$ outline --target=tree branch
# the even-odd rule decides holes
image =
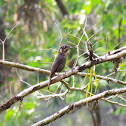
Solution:
[[[46,74],[49,75],[50,73],[50,71],[42,69],[29,66],[17,63],[6,61],[4,61],[0,60],[0,64],[12,67],[14,67],[26,70],[35,72],[40,73]]]
[[[126,56],[126,46],[123,47],[116,50],[112,51],[105,55],[97,58],[95,59],[93,64],[92,65],[94,64],[94,65],[105,62],[112,60],[114,60],[114,58],[120,58]],[[12,67],[16,67],[17,68],[26,70],[35,72],[40,73],[46,74],[49,75],[50,73],[50,71],[48,70],[37,68],[21,64],[13,62],[0,60],[0,64]],[[87,62],[86,63],[82,65],[81,65],[79,69],[81,69],[81,67],[82,67],[86,64],[90,64],[91,63]],[[116,54],[118,55],[113,55]],[[103,60],[102,58],[103,56]],[[87,65],[89,66],[91,65],[89,65]],[[100,60],[102,61],[99,61]]]
[[[53,84],[63,79],[75,74],[91,67],[94,65],[96,65],[104,62],[111,61],[117,58],[120,58],[126,56],[126,50],[123,50],[119,52],[116,52],[116,54],[106,55],[100,57],[95,59],[92,61],[88,61],[80,66],[78,66],[73,69],[69,70],[62,74],[61,74],[58,76],[52,78],[51,84]],[[5,110],[7,109],[12,105],[18,101],[20,101],[20,99],[22,99],[26,96],[34,92],[47,86],[49,82],[48,80],[43,82],[42,82],[28,88],[18,94],[12,98],[10,99],[2,105],[0,107],[0,113],[1,113]],[[19,68],[32,71],[39,72],[40,72],[40,69],[38,68],[31,67],[24,65],[22,65],[18,63],[14,63],[6,61],[1,61],[0,59],[0,64],[6,65]],[[49,74],[49,71],[45,70],[42,70],[41,68],[41,72],[44,73]]]
[[[86,104],[88,100],[88,103],[93,101],[96,100],[103,98],[108,96],[117,94],[121,94],[125,92],[126,92],[126,87],[122,88],[109,90],[103,92],[87,98],[81,100],[73,103],[65,107],[52,115],[32,125],[33,126],[43,126],[50,123],[51,122],[52,122],[66,114],[67,114],[71,111],[77,109],[77,108],[82,106]]]
[[[121,85],[126,85],[126,82],[119,80],[115,79],[105,76],[96,75],[97,78],[105,80],[109,82],[110,81],[116,83],[123,84]],[[83,76],[87,76],[85,75],[90,76],[90,75],[91,74],[87,73],[78,72],[77,75]],[[94,77],[95,77],[95,75],[91,75]]]
[[[68,12],[63,3],[62,0],[55,0],[58,6],[59,7],[61,12],[62,12],[63,16],[68,15],[69,15]]]

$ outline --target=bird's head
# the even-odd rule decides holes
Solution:
[[[66,54],[67,52],[70,48],[70,46],[68,45],[62,45],[64,46],[60,46],[59,51],[61,53],[62,53]]]

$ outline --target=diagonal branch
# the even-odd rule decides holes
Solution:
[[[96,100],[103,98],[108,96],[117,94],[121,94],[125,92],[126,92],[126,87],[122,88],[109,90],[103,92],[87,98],[81,100],[73,103],[63,108],[57,112],[50,116],[32,125],[33,126],[41,126],[39,125],[43,126],[50,123],[51,122],[52,122],[66,114],[67,114],[71,111],[77,109],[77,108],[82,106],[86,104],[88,100],[88,103],[93,101]]]
[[[58,8],[59,6],[61,13],[62,11],[63,16],[68,15],[69,15],[67,10],[62,1],[63,0],[54,0],[57,2]]]
[[[95,65],[100,63],[105,62],[112,60],[114,60],[114,58],[120,58],[126,56],[126,46],[123,47],[118,49],[111,52],[110,53],[103,56],[99,57],[96,59],[95,59],[93,64],[92,65],[94,64]],[[50,73],[50,71],[43,69],[33,67],[17,63],[13,62],[0,60],[0,64],[12,67],[16,67],[17,68],[26,70],[35,72],[40,73],[46,74],[49,75]],[[91,63],[87,62],[86,63],[82,65],[81,65],[79,69],[81,70],[82,67],[86,65],[85,64],[90,64]],[[89,66],[91,65],[89,65],[87,65]],[[84,70],[83,68],[82,70]],[[116,54],[118,55],[115,55]]]
[[[51,84],[53,84],[63,79],[82,71],[91,67],[94,65],[96,65],[104,62],[111,61],[117,58],[120,58],[126,56],[126,50],[121,50],[123,51],[118,52],[115,54],[109,55],[105,55],[95,59],[92,61],[88,61],[80,66],[78,66],[73,69],[69,70],[62,74],[60,74],[60,75],[53,78],[52,79]],[[0,107],[0,113],[1,113],[7,109],[12,105],[18,101],[19,101],[25,97],[26,96],[34,92],[47,86],[49,82],[48,80],[43,82],[42,82],[28,88],[18,94],[17,95],[10,99],[2,105]],[[12,64],[6,61],[0,61],[0,64],[8,65],[10,66],[19,68],[23,69],[27,69],[27,68],[31,71],[34,71],[39,70],[41,69],[35,68],[34,70],[34,67],[28,67],[27,66],[16,63],[14,63]],[[44,73],[48,73],[49,72],[45,70],[41,71]]]
[[[96,75],[97,78],[105,80],[109,82],[109,81],[120,84],[125,85],[126,85],[126,82],[112,78],[106,76]],[[85,75],[90,76],[90,75],[91,74],[87,73],[78,72],[77,75],[83,76],[87,76]],[[95,77],[95,75],[93,75],[91,76]]]

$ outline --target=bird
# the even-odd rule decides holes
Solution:
[[[56,56],[53,62],[51,67],[51,71],[49,77],[48,90],[51,82],[51,79],[55,73],[56,72],[60,72],[64,69],[66,62],[66,56],[67,52],[70,48],[70,46],[68,45],[64,45],[60,46],[60,47]]]

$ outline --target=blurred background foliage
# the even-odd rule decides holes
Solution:
[[[0,39],[4,40],[6,36],[17,23],[21,22],[9,35],[7,40],[5,43],[5,59],[8,61],[16,62],[35,67],[49,70],[59,47],[60,42],[71,45],[73,48],[68,52],[67,65],[64,70],[65,71],[72,68],[77,56],[77,52],[76,47],[83,33],[82,28],[85,28],[93,47],[94,52],[99,56],[125,45],[126,37],[126,4],[125,0],[62,0],[0,0]],[[52,114],[66,105],[79,100],[85,98],[85,93],[72,91],[66,95],[65,101],[58,98],[53,98],[47,102],[36,99],[37,94],[34,93],[25,98],[22,103],[22,107],[20,111],[18,109],[18,103],[0,115],[0,126],[17,126],[30,125]],[[78,108],[78,111],[74,111],[49,125],[54,126],[76,126],[89,125],[87,126],[95,125],[94,118],[101,123],[102,126],[117,126],[120,124],[125,124],[125,117],[126,109],[104,102],[99,102],[97,110],[93,109],[91,105],[87,109],[86,107]],[[49,76],[42,74],[38,74],[31,72],[14,68],[12,68],[0,65],[0,104],[3,104],[5,101],[29,86],[47,80]],[[114,66],[112,62],[97,65],[95,70],[96,74],[105,76],[113,72]],[[98,80],[98,84],[97,93],[109,89],[122,87],[119,85],[111,82],[109,83],[104,80]],[[47,94],[51,92],[63,92],[67,89],[62,85],[57,89],[59,82],[49,87],[50,88],[49,92],[46,87],[44,90],[40,90],[40,93]],[[121,62],[120,67],[122,71],[111,77],[124,81],[126,80],[125,64]],[[89,82],[88,78],[83,85],[84,77],[75,76],[75,87],[81,87]],[[80,50],[80,54],[84,53],[86,50],[84,42],[88,39],[84,36],[81,41],[79,46]],[[87,56],[83,56],[79,58],[77,66],[87,61]],[[72,86],[73,82],[73,78],[72,76],[64,80]],[[0,59],[2,59],[2,43],[0,43]],[[115,99],[115,101],[124,103],[119,99]]]

